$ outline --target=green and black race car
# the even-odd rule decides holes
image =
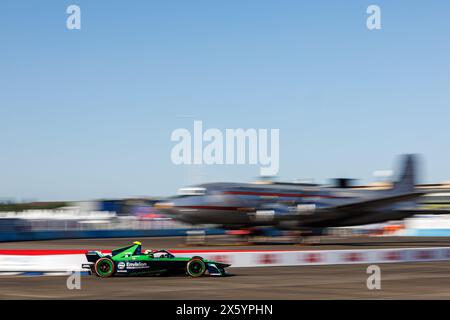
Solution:
[[[86,253],[87,262],[81,267],[89,269],[91,273],[103,278],[122,275],[153,275],[185,274],[194,277],[199,277],[207,273],[213,276],[226,276],[225,268],[231,265],[204,259],[198,256],[190,257],[177,257],[165,250],[152,251],[154,250],[147,250],[142,254],[141,242],[135,242],[131,245],[126,247],[113,250],[110,255],[105,255],[98,251],[90,251]]]

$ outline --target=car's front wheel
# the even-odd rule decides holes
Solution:
[[[114,263],[110,258],[101,258],[96,261],[94,268],[94,270],[97,276],[104,278],[112,276],[115,270]]]
[[[204,261],[200,258],[195,257],[188,261],[187,266],[186,265],[187,274],[192,277],[199,277],[205,274],[206,270],[206,265]]]

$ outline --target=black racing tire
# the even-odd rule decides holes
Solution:
[[[94,267],[94,271],[97,276],[103,278],[111,277],[113,275],[115,271],[115,267],[114,263],[110,258],[104,257],[97,260]]]
[[[194,278],[203,276],[205,273],[207,268],[205,263],[201,257],[194,257],[187,263],[186,267],[186,271],[189,276]]]

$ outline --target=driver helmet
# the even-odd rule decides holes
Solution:
[[[153,250],[146,250],[145,249],[144,254],[151,256],[149,257],[153,257],[154,256],[153,251]]]

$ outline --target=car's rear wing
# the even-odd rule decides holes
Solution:
[[[100,251],[88,251],[86,254],[86,258],[88,262],[93,263],[94,263],[99,259],[104,256]]]

